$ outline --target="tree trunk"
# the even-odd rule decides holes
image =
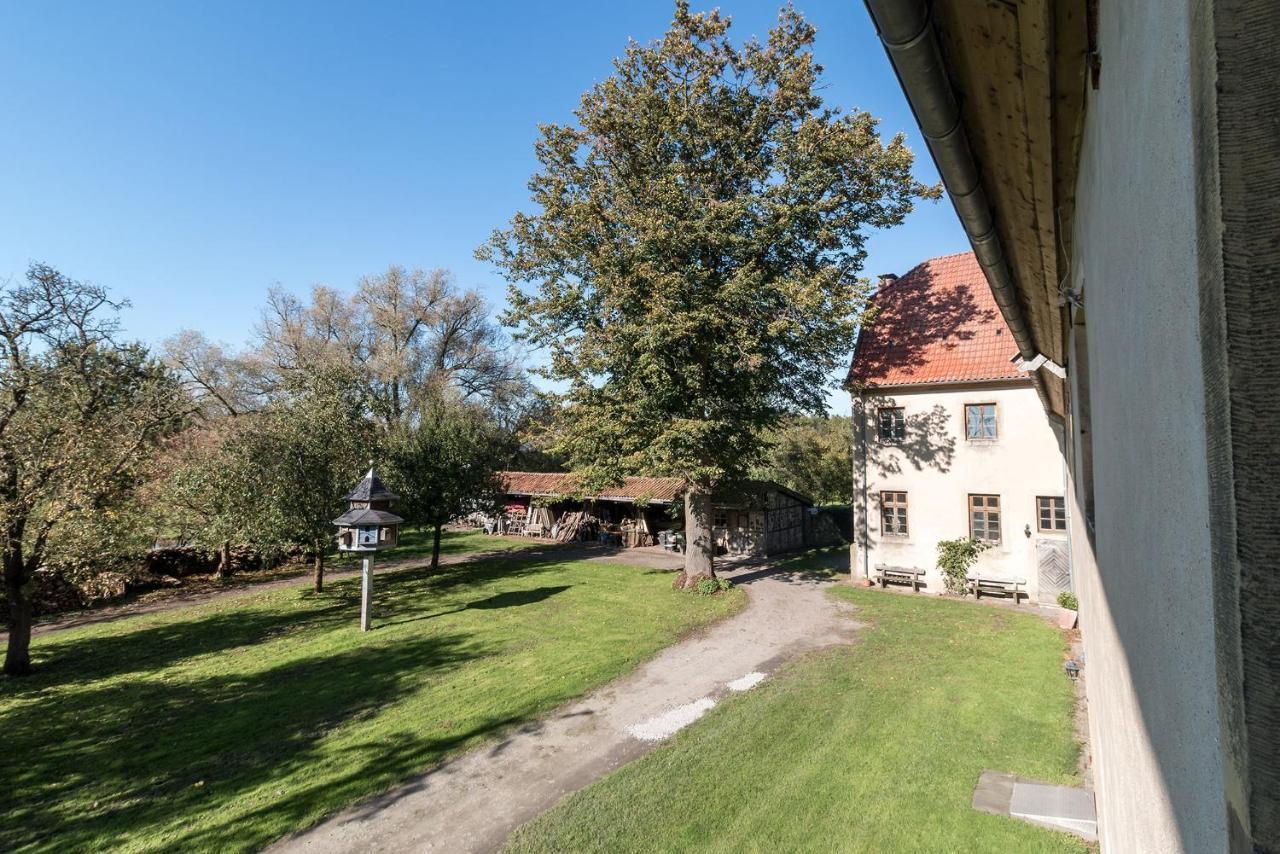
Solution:
[[[324,552],[323,547],[317,547],[314,560],[314,590],[317,594],[323,592],[324,564]]]
[[[683,571],[674,584],[678,588],[688,589],[694,587],[703,579],[715,579],[714,566],[714,543],[712,525],[712,498],[710,490],[704,487],[693,487],[685,493],[685,561]]]
[[[434,525],[431,570],[433,571],[438,570],[439,562],[442,532],[442,524],[438,522]]]
[[[223,542],[220,552],[220,560],[217,571],[218,578],[225,579],[230,577],[232,573],[231,562],[231,544],[229,540]]]
[[[33,615],[31,580],[22,553],[22,525],[17,525],[9,531],[3,570],[5,589],[9,604],[9,632],[4,670],[8,676],[22,676],[31,673],[29,652]]]

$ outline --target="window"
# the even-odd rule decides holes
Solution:
[[[966,436],[968,440],[988,441],[997,439],[996,404],[969,404],[965,406]]]
[[[976,540],[994,544],[1001,543],[1000,497],[996,495],[969,495],[970,536]]]
[[[902,442],[905,438],[905,416],[903,407],[885,407],[878,410],[879,439],[883,442]]]
[[[720,509],[714,511],[713,527],[718,528],[728,528],[728,520],[727,511]]]
[[[1041,496],[1036,498],[1037,506],[1038,529],[1042,532],[1059,532],[1067,530],[1065,501],[1064,497],[1051,497]]]
[[[908,536],[907,511],[907,492],[883,491],[880,493],[881,503],[881,510],[882,536],[904,537]]]

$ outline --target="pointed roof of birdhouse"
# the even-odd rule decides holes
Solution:
[[[400,498],[385,487],[377,476],[371,462],[370,467],[365,477],[353,490],[343,497],[348,501],[389,501]]]

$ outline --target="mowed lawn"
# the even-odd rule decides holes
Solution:
[[[333,581],[319,596],[302,584],[216,600],[210,603],[37,637],[32,648],[37,676],[0,682],[0,770],[5,806],[0,823],[0,850],[252,850],[299,829],[615,677],[687,632],[742,607],[743,593],[709,597],[672,591],[670,574],[549,555],[388,573],[377,578],[375,631],[358,632],[358,580]]]
[[[447,530],[441,533],[441,555],[490,554],[548,548],[548,543],[534,539],[517,536],[504,536],[488,535],[480,530]],[[430,529],[402,529],[397,547],[377,556],[379,561],[429,559],[432,553],[433,533]],[[343,568],[353,565],[359,566],[359,557],[347,556],[336,558],[335,565]]]
[[[1058,631],[1035,616],[961,602],[841,587],[831,592],[856,606],[856,618],[868,624],[855,646],[813,654],[747,694],[729,698],[665,746],[578,793],[517,832],[508,844],[511,852],[1080,852],[1087,848],[1079,839],[970,809],[973,788],[983,769],[1005,770],[1051,782],[1076,783],[1077,748],[1072,732],[1073,691],[1061,668],[1064,643]]]

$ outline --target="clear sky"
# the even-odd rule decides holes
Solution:
[[[0,279],[21,276],[30,260],[44,261],[74,277],[98,282],[134,303],[123,318],[130,335],[154,343],[187,326],[233,346],[247,341],[271,283],[303,293],[318,282],[349,289],[360,275],[399,265],[449,268],[500,306],[506,286],[491,268],[472,259],[472,250],[526,202],[537,122],[568,122],[581,92],[610,73],[610,61],[631,37],[645,42],[663,33],[673,6],[664,0],[450,3],[194,2],[52,2],[0,4]],[[815,53],[825,69],[828,103],[868,110],[882,119],[883,132],[906,131],[918,156],[918,178],[938,180],[863,5],[855,0],[797,0],[796,5],[819,30]],[[873,235],[867,273],[903,272],[921,259],[968,248],[949,203],[924,203],[901,228]],[[734,37],[763,34],[776,18],[777,4],[766,0],[725,0],[719,7],[734,18]]]

